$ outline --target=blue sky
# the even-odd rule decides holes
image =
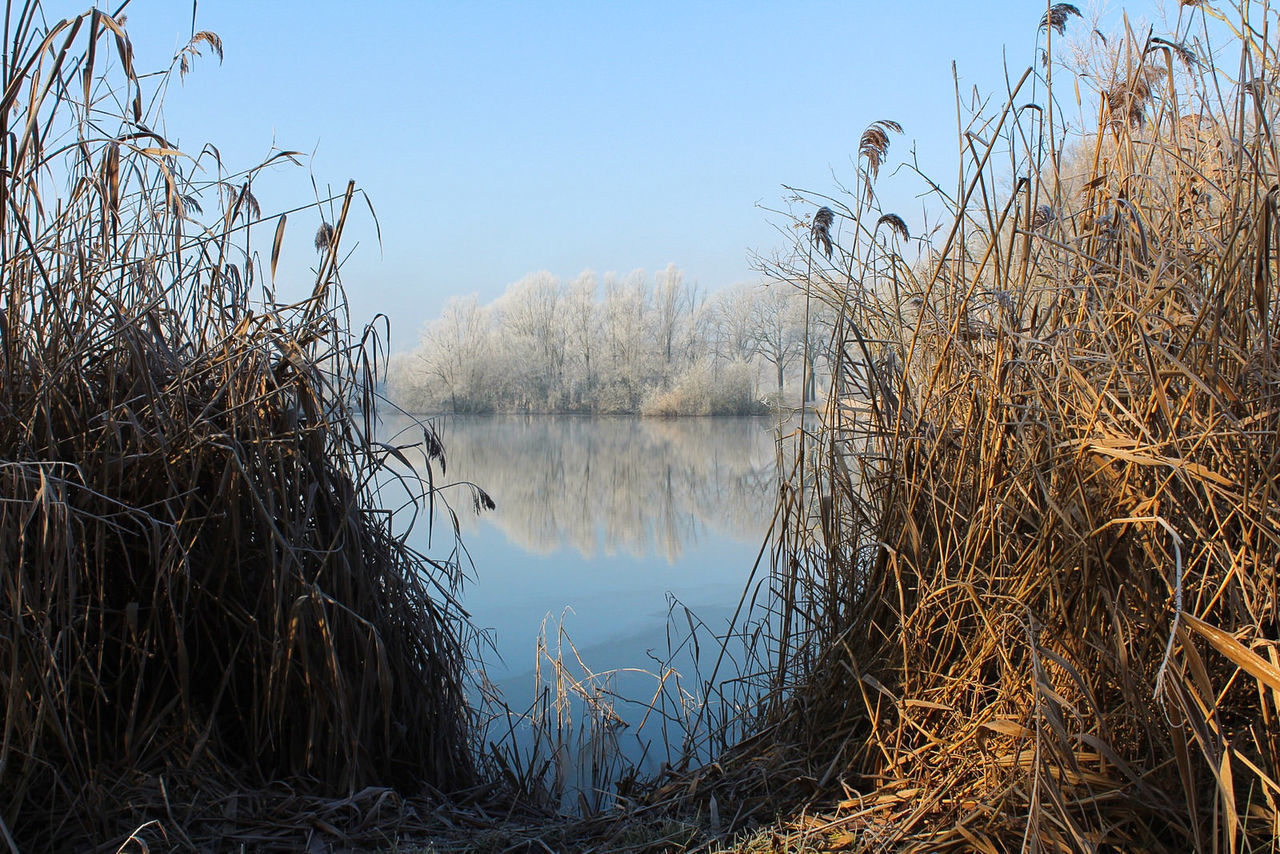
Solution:
[[[712,3],[450,3],[202,0],[196,26],[220,34],[227,54],[221,65],[207,52],[167,100],[167,131],[189,152],[212,140],[230,165],[250,166],[276,146],[306,151],[317,182],[340,190],[351,177],[369,194],[382,226],[382,249],[362,205],[347,232],[361,244],[344,271],[355,321],[383,312],[391,316],[392,350],[406,350],[449,295],[472,293],[489,300],[527,272],[545,269],[568,278],[584,269],[657,271],[673,262],[709,291],[753,276],[748,257],[784,246],[777,226],[786,184],[829,193],[851,174],[859,135],[872,119],[894,118],[906,132],[892,142],[891,167],[916,148],[921,165],[945,185],[953,184],[956,164],[954,58],[963,94],[1003,90],[1006,60],[1014,78],[1033,60],[1043,3],[996,0],[984,3],[864,2]],[[128,7],[128,25],[141,69],[163,67],[190,35],[191,4],[169,0],[136,0]],[[312,199],[308,169],[280,168],[254,188],[266,213]],[[316,221],[291,217],[281,267],[290,269],[282,296],[301,290]],[[917,231],[921,224],[919,181],[885,174],[881,197]]]

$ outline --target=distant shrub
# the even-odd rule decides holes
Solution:
[[[718,368],[709,362],[698,362],[676,377],[669,388],[655,391],[647,396],[641,407],[641,414],[648,416],[692,416],[765,414],[769,407],[754,394],[754,370],[746,362],[735,362]]]
[[[623,380],[613,380],[601,384],[592,408],[595,413],[609,415],[634,414],[637,409],[639,397],[636,391],[630,384]]]

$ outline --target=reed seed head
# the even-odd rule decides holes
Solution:
[[[877,226],[884,225],[897,234],[901,240],[906,241],[910,239],[909,231],[903,219],[898,214],[890,213],[881,216],[877,221]]]
[[[834,222],[834,213],[830,208],[823,206],[815,213],[811,229],[811,239],[815,242],[820,243],[824,252],[828,259],[832,258],[833,245],[830,235],[830,230]]]
[[[867,159],[869,175],[873,181],[878,175],[879,169],[888,152],[890,141],[889,132],[902,134],[902,127],[895,121],[882,119],[874,122],[864,131],[859,144],[859,154]]]
[[[473,486],[473,500],[475,512],[490,511],[496,509],[496,503],[492,498],[485,490],[478,486]]]
[[[1040,231],[1057,221],[1058,215],[1052,206],[1045,204],[1041,204],[1036,209],[1032,217],[1031,226],[1031,231]]]
[[[315,249],[319,252],[324,252],[328,250],[333,242],[335,235],[335,230],[333,226],[326,221],[323,220],[315,235],[314,244]]]
[[[1070,17],[1084,17],[1075,5],[1068,3],[1059,3],[1051,6],[1042,18],[1040,24],[1040,29],[1046,29],[1051,28],[1060,35],[1064,34],[1067,23]]]
[[[256,220],[261,218],[261,209],[258,201],[247,183],[241,189],[239,194],[238,203],[251,218]]]
[[[192,39],[190,43],[193,47],[201,43],[205,43],[209,45],[210,49],[216,54],[221,62],[224,58],[224,54],[223,43],[221,39],[216,33],[207,30],[198,32]]]
[[[1241,90],[1250,95],[1257,101],[1259,105],[1263,104],[1265,96],[1268,90],[1273,89],[1275,85],[1273,81],[1265,77],[1255,77],[1241,84]]]
[[[1184,42],[1173,41],[1154,36],[1149,39],[1152,45],[1160,46],[1166,49],[1189,69],[1199,66],[1199,60],[1195,52]]]
[[[1147,108],[1153,99],[1155,92],[1155,87],[1162,78],[1162,72],[1153,66],[1143,65],[1129,79],[1115,82],[1104,93],[1108,107],[1108,114],[1112,125],[1116,127],[1126,126],[1139,128],[1145,125]]]

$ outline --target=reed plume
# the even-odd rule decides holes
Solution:
[[[1128,75],[1114,82],[1104,93],[1105,100],[1112,125],[1117,127],[1126,125],[1135,128],[1140,128],[1145,124],[1147,117],[1147,110],[1154,97],[1156,88],[1163,79],[1164,73],[1159,69],[1151,65],[1143,64]]]
[[[1081,13],[1075,5],[1068,3],[1058,3],[1050,6],[1042,18],[1040,24],[1040,29],[1046,30],[1051,28],[1060,35],[1064,34],[1068,22],[1071,17],[1082,17]]]
[[[895,121],[882,119],[874,122],[866,128],[860,139],[859,146],[859,154],[866,159],[869,173],[873,182],[878,175],[879,169],[888,151],[890,143],[889,133],[902,134],[902,127]]]
[[[1190,70],[1199,65],[1199,60],[1195,52],[1185,42],[1165,39],[1154,35],[1149,40],[1149,44],[1167,50]]]
[[[890,213],[880,216],[876,223],[877,227],[881,225],[885,226],[898,235],[901,240],[906,241],[910,239],[909,230],[904,220],[897,214]]]
[[[335,238],[335,230],[333,226],[327,222],[322,221],[321,225],[318,227],[313,241],[316,251],[323,253],[329,249]]]
[[[815,213],[811,227],[811,238],[814,242],[819,243],[828,259],[832,257],[833,247],[830,230],[834,222],[834,213],[829,207],[823,206]]]

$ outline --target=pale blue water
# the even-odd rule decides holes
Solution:
[[[460,599],[477,627],[488,632],[493,648],[485,656],[485,670],[514,710],[526,708],[538,692],[534,674],[538,638],[544,627],[553,652],[561,626],[590,672],[635,668],[658,674],[667,660],[678,671],[680,691],[695,701],[716,657],[709,636],[724,633],[748,582],[773,512],[776,493],[775,422],[768,418],[709,418],[670,420],[564,417],[454,417],[435,419],[447,460],[446,482],[458,484],[438,493],[454,510],[472,566]],[[634,726],[644,710],[624,699],[648,702],[657,686],[657,676],[627,672],[610,682],[624,700],[616,704],[619,716]],[[449,514],[438,509],[430,543],[425,524],[413,532],[410,543],[431,557],[444,557],[453,541]],[[690,621],[681,607],[672,614],[672,596],[706,625],[696,658],[690,646],[672,659],[671,646],[687,638]],[[496,502],[496,510],[476,514],[467,481],[480,485]],[[407,426],[404,420],[388,420],[381,434],[386,442]],[[561,651],[579,677],[582,672],[567,645]],[[408,431],[395,444],[415,441]]]
[[[623,668],[658,669],[670,656],[670,644],[682,641],[689,628],[683,610],[677,609],[673,625],[667,625],[673,599],[693,612],[714,634],[726,631],[760,547],[758,542],[706,531],[674,560],[658,555],[599,555],[587,558],[570,548],[560,548],[547,555],[529,553],[503,537],[496,525],[485,524],[467,539],[477,567],[477,580],[463,599],[478,627],[493,630],[497,655],[487,662],[490,679],[500,683],[513,704],[532,696],[536,641],[545,624],[552,643],[558,627],[562,627],[587,666],[596,671]]]

